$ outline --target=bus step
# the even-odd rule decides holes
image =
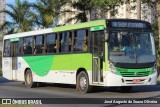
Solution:
[[[104,86],[104,83],[100,82],[93,82],[91,85]]]

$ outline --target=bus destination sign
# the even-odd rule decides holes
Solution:
[[[147,27],[146,23],[138,22],[111,22],[113,28],[114,27],[120,27],[133,28],[147,28]]]
[[[10,42],[15,42],[19,41],[19,38],[12,38],[11,37]]]
[[[108,28],[134,28],[147,29],[151,29],[151,25],[147,22],[143,21],[129,20],[124,20],[126,21],[122,20],[108,20],[107,23],[106,22]]]

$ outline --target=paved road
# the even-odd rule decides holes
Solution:
[[[0,98],[141,98],[139,99],[145,98],[149,98],[160,97],[160,85],[152,86],[134,87],[131,93],[122,93],[117,89],[112,89],[104,87],[95,88],[93,92],[92,93],[82,94],[76,91],[75,90],[75,86],[71,85],[52,84],[48,84],[37,88],[31,88],[33,89],[28,88],[21,82],[9,81],[5,79],[2,77],[0,77]],[[113,104],[106,105],[102,104],[100,105],[86,105],[84,106],[91,107],[97,107],[117,106],[117,105]],[[141,104],[140,105],[136,104],[136,107],[137,106],[141,106],[148,107],[152,106],[152,105],[156,107],[160,106],[160,105],[154,104],[150,105],[152,104],[147,105]],[[63,107],[67,105],[65,105],[55,105],[53,106]],[[118,105],[119,106],[124,106],[128,107],[128,105],[124,104],[120,104],[122,105]],[[76,107],[83,106],[85,105],[76,105]],[[51,107],[54,105],[48,105],[47,106]],[[133,104],[129,106],[134,106],[135,106],[135,104]],[[75,107],[75,105],[68,105],[71,106]],[[42,106],[41,104],[40,106]]]

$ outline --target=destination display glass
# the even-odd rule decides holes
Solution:
[[[106,24],[108,28],[136,28],[141,29],[139,28],[144,29],[150,29],[151,27],[150,23],[142,21],[132,21],[124,20],[126,21],[120,20],[109,20],[111,21],[107,21]]]

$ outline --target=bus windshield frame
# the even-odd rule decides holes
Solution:
[[[113,63],[117,66],[121,67],[138,68],[143,66],[144,67],[149,67],[153,66],[156,61],[156,55],[154,39],[153,35],[153,31],[144,31],[146,32],[139,30],[128,30],[124,29],[126,30],[111,30],[109,31],[108,48],[108,53],[109,51],[108,57],[109,61]],[[128,66],[124,64],[129,64]],[[148,66],[146,65],[147,63],[148,65]],[[114,50],[113,48],[114,46]]]

